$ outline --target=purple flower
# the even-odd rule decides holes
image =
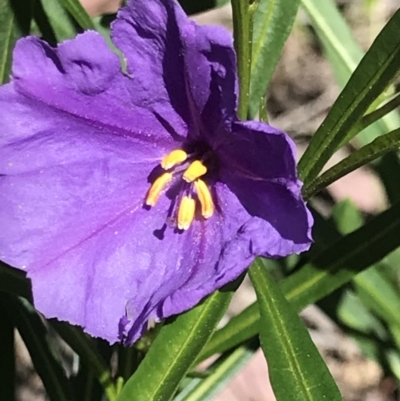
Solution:
[[[286,134],[264,123],[239,121],[236,116],[237,82],[232,36],[221,27],[198,26],[187,18],[177,3],[171,0],[136,0],[120,11],[112,31],[113,42],[123,52],[127,72],[121,72],[120,61],[99,34],[89,31],[54,48],[34,36],[20,40],[15,48],[12,82],[0,88],[1,116],[0,125],[0,258],[10,265],[26,270],[31,280],[35,307],[49,318],[55,317],[82,326],[88,333],[114,342],[123,339],[128,343],[135,341],[145,329],[149,318],[159,320],[192,307],[208,294],[239,276],[257,256],[279,257],[309,249],[312,220],[300,194],[301,183],[297,179],[293,144]]]

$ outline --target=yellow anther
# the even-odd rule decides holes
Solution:
[[[195,205],[196,207],[195,201],[192,197],[184,196],[181,201],[179,206],[178,213],[177,223],[180,230],[187,230],[190,226],[194,218],[195,212]]]
[[[204,181],[200,179],[196,179],[198,180],[194,181],[194,185],[196,189],[197,195],[201,205],[201,210],[202,216],[206,219],[210,218],[214,213],[214,205],[213,201],[212,196],[208,187]]]
[[[145,201],[146,205],[150,206],[154,206],[156,203],[161,193],[161,192],[165,187],[171,180],[173,176],[172,173],[170,173],[166,172],[160,176],[154,181],[149,190]]]
[[[207,173],[207,169],[201,161],[197,160],[195,160],[190,164],[188,168],[184,171],[183,178],[186,182],[190,183]]]
[[[161,162],[161,165],[163,169],[167,170],[185,161],[187,161],[186,160],[188,156],[186,152],[180,149],[176,149],[178,150],[174,150],[164,157]]]

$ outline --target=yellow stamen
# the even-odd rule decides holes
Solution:
[[[194,160],[185,171],[183,175],[183,179],[187,182],[190,183],[207,173],[207,169],[201,161],[197,160]]]
[[[181,201],[179,206],[178,213],[178,220],[177,218],[178,228],[181,230],[187,230],[190,226],[194,218],[195,212],[195,201],[192,197],[184,196]]]
[[[161,164],[162,168],[166,170],[167,170],[185,161],[187,161],[186,160],[188,156],[186,152],[180,149],[176,149],[171,152],[162,159]]]
[[[213,201],[212,196],[209,189],[204,181],[200,179],[197,179],[194,183],[196,190],[201,206],[201,210],[202,216],[206,219],[210,218],[214,213],[214,205]]]
[[[161,193],[161,192],[165,187],[171,180],[173,175],[170,173],[166,172],[160,176],[154,181],[149,190],[145,201],[146,205],[151,206],[151,207],[155,205]]]

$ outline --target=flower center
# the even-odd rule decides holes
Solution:
[[[201,205],[201,215],[206,219],[210,218],[213,214],[215,208],[211,193],[206,183],[202,178],[209,171],[203,161],[192,157],[182,149],[176,149],[171,152],[162,159],[160,164],[164,172],[156,178],[149,189],[145,200],[145,204],[150,207],[154,206],[158,200],[162,192],[171,181],[175,174],[181,174],[185,190],[185,194],[180,198],[177,213],[177,227],[181,230],[187,230],[194,220],[197,202]]]

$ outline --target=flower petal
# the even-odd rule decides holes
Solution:
[[[122,130],[123,135],[130,135],[134,132],[141,132],[145,135],[156,135],[161,138],[172,139],[160,121],[151,112],[140,105],[140,99],[135,98],[135,81],[122,73],[119,58],[108,47],[103,37],[96,32],[88,31],[73,39],[66,41],[54,49],[45,42],[35,37],[29,37],[19,40],[14,51],[13,68],[13,75],[15,88],[18,92],[61,111],[68,113],[90,122],[113,128],[116,132]]]
[[[218,203],[216,212],[210,219],[204,220],[199,215],[187,231],[178,234],[169,228],[165,230],[162,242],[153,245],[153,268],[157,269],[165,263],[164,253],[168,253],[169,260],[165,269],[162,284],[151,298],[152,310],[148,316],[158,321],[187,310],[194,306],[205,297],[238,277],[247,268],[254,258],[250,244],[250,237],[241,229],[251,218],[234,195],[227,186],[221,183],[216,183],[214,190]],[[131,329],[127,328],[127,343],[132,343],[137,337],[140,324],[134,324]],[[161,262],[156,260],[161,258]]]
[[[140,213],[148,187],[147,177],[156,162],[153,158],[158,153],[158,148],[148,144],[134,143],[132,139],[113,135],[106,130],[82,125],[80,120],[74,121],[56,113],[57,117],[52,120],[54,127],[46,120],[48,113],[36,113],[36,118],[42,117],[46,130],[26,138],[0,146],[0,154],[7,156],[3,167],[8,175],[0,175],[0,219],[2,226],[0,237],[0,258],[10,264],[26,270],[32,280],[34,304],[46,317],[56,317],[84,327],[89,333],[115,342],[119,339],[118,321],[124,316],[127,301],[133,297],[143,303],[148,301],[149,293],[143,292],[142,298],[135,298],[147,264],[141,260],[141,254],[136,252],[141,235],[139,231],[148,228],[137,225],[135,220]],[[60,133],[61,123],[68,124]],[[137,232],[131,227],[139,227]]]
[[[174,227],[166,227],[170,202],[168,196],[162,196],[155,207],[147,210],[142,207],[144,197],[148,189],[148,175],[166,149],[157,144],[114,134],[106,128],[92,125],[16,93],[11,84],[0,89],[0,105],[5,112],[5,118],[0,121],[0,128],[5,133],[0,142],[0,218],[2,225],[0,235],[0,258],[11,265],[26,270],[32,281],[35,307],[49,318],[53,317],[80,325],[90,334],[115,342],[125,336],[128,343],[137,340],[150,317],[160,319],[190,308],[211,292],[239,275],[252,259],[247,242],[240,246],[236,238],[238,230],[248,218],[247,213],[238,213],[235,208],[243,209],[235,198],[229,198],[230,191],[223,197],[222,184],[217,184],[220,214],[207,221],[195,221],[189,232],[177,233]],[[225,213],[229,205],[232,217],[227,221]]]
[[[184,120],[193,136],[201,129],[199,119],[206,107],[208,109],[206,122],[211,125],[221,121],[221,106],[216,107],[215,101],[221,102],[222,96],[213,96],[212,75],[219,76],[225,93],[223,108],[228,116],[233,116],[236,105],[236,92],[237,86],[235,60],[231,34],[221,27],[208,27],[198,26],[187,17],[176,1],[156,0],[152,1],[132,1],[118,13],[117,19],[113,24],[112,35],[113,41],[122,52],[127,60],[128,71],[137,81],[137,96],[142,97],[142,103],[152,109],[174,127],[178,122],[171,118],[174,112]],[[218,120],[209,122],[213,114],[218,114]]]
[[[293,155],[294,148],[285,135],[263,124],[238,122],[234,120],[237,84],[232,39],[222,28],[200,27],[188,20],[177,2],[165,0],[132,1],[119,14],[113,28],[113,38],[128,60],[128,75],[121,73],[118,57],[108,49],[104,40],[96,32],[87,32],[55,49],[36,38],[21,39],[16,48],[12,83],[0,88],[0,105],[5,116],[0,120],[0,214],[0,259],[25,271],[31,279],[35,306],[47,317],[55,317],[83,327],[89,333],[112,342],[123,340],[130,345],[143,331],[149,318],[159,320],[192,307],[208,294],[240,275],[256,255],[280,256],[306,249],[310,242],[310,215],[301,198]],[[220,160],[220,182],[213,183],[216,211],[208,221],[198,216],[187,231],[179,231],[173,222],[174,182],[152,209],[143,206],[151,174],[161,158],[188,136],[208,141]]]
[[[134,192],[133,188],[117,189],[118,172],[123,172],[125,168],[113,170],[114,180],[104,179],[101,167],[94,165],[74,167],[70,178],[64,171],[46,169],[47,173],[6,177],[0,180],[0,201],[5,211],[0,211],[0,219],[6,223],[6,235],[10,234],[10,226],[15,222],[19,227],[19,237],[12,236],[19,245],[18,259],[28,258],[24,251],[30,249],[26,270],[32,281],[34,304],[47,318],[55,317],[83,327],[89,334],[101,337],[113,342],[123,339],[130,344],[139,337],[149,317],[160,319],[190,308],[212,291],[235,278],[247,267],[253,257],[246,242],[240,241],[237,231],[242,224],[241,218],[248,215],[231,213],[235,218],[226,223],[226,216],[221,214],[212,221],[198,221],[186,232],[177,232],[175,228],[166,226],[169,199],[165,196],[150,211],[129,202]],[[48,196],[41,196],[39,190],[45,185],[49,188]],[[20,231],[23,223],[29,222],[29,229]],[[29,197],[29,201],[21,205],[18,201]],[[122,177],[120,182],[126,182],[126,177]],[[69,224],[58,224],[60,220]]]
[[[56,317],[84,327],[92,334],[116,342],[118,335],[118,320],[123,316],[126,299],[133,295],[135,281],[129,278],[140,273],[140,268],[134,268],[131,261],[135,253],[130,247],[136,238],[123,236],[130,228],[129,223],[134,224],[129,217],[142,208],[143,200],[147,187],[144,177],[138,181],[138,169],[143,173],[148,172],[148,165],[132,164],[117,157],[83,162],[65,166],[57,166],[15,176],[0,176],[0,219],[3,223],[0,238],[1,259],[12,265],[25,269],[32,280],[34,305],[47,317]]]
[[[253,244],[253,250],[255,254],[271,257],[285,256],[295,252],[301,252],[309,248],[311,241],[311,235],[312,217],[301,197],[301,185],[296,176],[296,168],[294,156],[294,146],[290,139],[287,135],[266,124],[251,122],[240,123],[236,122],[234,126],[235,131],[219,151],[221,161],[220,178],[238,198],[247,212],[255,218],[245,226],[245,230],[254,233]]]
[[[0,197],[2,229],[0,235],[0,257],[16,267],[27,266],[36,260],[35,252],[41,252],[38,245],[49,240],[65,227],[75,228],[78,241],[82,227],[92,230],[91,223],[85,223],[85,218],[92,218],[94,225],[97,217],[103,216],[107,212],[113,213],[112,206],[117,209],[127,204],[141,206],[149,185],[147,177],[165,153],[172,149],[160,141],[156,143],[140,135],[138,140],[128,136],[116,135],[106,128],[90,125],[85,121],[57,111],[45,105],[15,93],[11,84],[0,88],[0,106],[4,113],[0,123],[0,129],[3,134],[0,138],[0,181],[3,188]],[[112,194],[119,197],[112,205],[103,204]],[[83,209],[85,203],[88,210]]]

